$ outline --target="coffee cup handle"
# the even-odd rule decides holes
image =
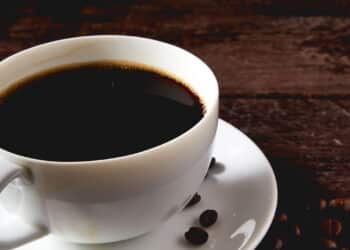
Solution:
[[[45,235],[47,233],[45,229],[37,227],[32,226],[26,223],[20,219],[6,212],[0,205],[0,209],[2,210],[0,214],[0,250],[4,250],[11,249],[24,244]],[[0,159],[0,192],[12,181],[17,178],[25,176],[25,172],[23,168],[19,167],[15,164],[5,160]]]

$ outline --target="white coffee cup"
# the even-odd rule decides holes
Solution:
[[[183,81],[199,96],[205,107],[204,117],[192,128],[179,136],[163,144],[135,154],[103,160],[76,162],[59,162],[34,159],[12,153],[0,148],[0,190],[4,189],[1,195],[2,205],[20,218],[17,224],[8,225],[6,232],[7,238],[0,240],[0,249],[10,248],[46,233],[52,233],[68,241],[83,243],[105,243],[128,239],[151,231],[177,212],[181,211],[185,205],[196,191],[206,174],[211,156],[212,145],[217,126],[218,116],[218,85],[214,75],[207,65],[195,56],[185,50],[163,42],[139,37],[111,35],[107,36],[91,36],[66,39],[43,44],[23,51],[11,56],[0,62],[0,92],[5,90],[18,80],[46,69],[66,64],[94,61],[110,60],[136,62],[148,65],[170,73]]]

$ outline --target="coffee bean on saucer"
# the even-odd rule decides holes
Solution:
[[[195,193],[195,194],[191,199],[186,205],[185,208],[191,207],[198,203],[199,201],[200,203],[201,197],[198,193]]]
[[[209,168],[212,168],[216,163],[216,158],[214,157],[213,156],[210,162]]]
[[[217,220],[218,217],[218,213],[214,210],[206,210],[200,215],[199,220],[200,225],[204,227],[209,227],[214,224]]]
[[[205,176],[206,179],[209,175],[209,170],[215,166],[216,162],[216,158],[214,157],[212,157],[212,158],[209,165],[208,170]]]
[[[201,228],[197,227],[191,227],[184,235],[186,240],[193,245],[201,245],[207,242],[208,238],[209,237],[207,232]]]
[[[327,218],[322,221],[321,225],[323,233],[327,236],[338,236],[342,231],[342,225],[340,221],[336,219]]]
[[[324,239],[322,240],[323,246],[327,249],[336,249],[337,247],[337,243],[333,240],[328,239]]]

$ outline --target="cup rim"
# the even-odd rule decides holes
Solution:
[[[111,39],[132,39],[149,42],[153,42],[168,46],[170,48],[174,48],[180,52],[192,57],[202,64],[207,72],[212,75],[214,82],[213,87],[215,101],[209,106],[205,106],[205,111],[202,118],[192,127],[176,137],[158,145],[133,153],[125,155],[95,160],[71,161],[58,161],[39,159],[14,153],[0,147],[0,158],[2,154],[11,158],[25,160],[25,161],[37,164],[42,164],[60,166],[73,166],[93,164],[104,163],[126,160],[133,158],[142,157],[142,155],[147,154],[156,153],[160,148],[164,148],[176,143],[183,138],[189,136],[195,130],[199,129],[207,120],[210,115],[214,110],[218,101],[219,95],[218,81],[215,75],[208,65],[201,59],[194,54],[182,48],[172,44],[162,41],[150,38],[126,35],[88,35],[86,36],[76,36],[68,38],[60,39],[36,45],[20,51],[7,57],[0,61],[0,66],[10,60],[12,60],[19,56],[31,53],[36,49],[70,41],[96,39],[96,40]]]

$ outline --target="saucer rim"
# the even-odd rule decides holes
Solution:
[[[243,249],[255,249],[262,241],[270,228],[274,218],[277,209],[278,201],[278,189],[277,180],[271,164],[264,153],[260,148],[253,140],[240,130],[230,123],[222,119],[219,119],[219,123],[220,123],[228,128],[232,129],[241,136],[250,142],[251,146],[255,148],[255,150],[263,155],[265,161],[268,168],[267,170],[269,174],[269,182],[272,183],[272,201],[270,205],[270,209],[268,215],[254,238],[249,239],[247,243],[243,247]]]

